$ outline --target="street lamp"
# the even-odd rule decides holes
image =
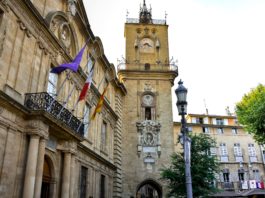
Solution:
[[[180,80],[178,83],[179,85],[177,89],[175,91],[177,98],[177,103],[176,103],[178,110],[180,116],[181,114],[181,131],[183,139],[184,154],[185,166],[186,188],[187,194],[187,198],[191,198],[193,197],[192,192],[192,184],[190,166],[190,139],[187,134],[188,133],[188,129],[186,125],[186,121],[185,116],[187,113],[187,89],[183,86],[183,82]]]

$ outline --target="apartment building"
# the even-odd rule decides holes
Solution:
[[[216,180],[215,182],[218,188],[229,191],[236,191],[234,192],[246,191],[250,189],[262,188],[264,177],[264,148],[255,141],[252,136],[245,131],[239,124],[236,116],[230,115],[224,115],[226,116],[218,115],[194,114],[188,114],[186,118],[189,128],[192,133],[204,133],[209,135],[216,140],[216,148],[211,148],[211,155],[215,155],[218,159],[220,163],[220,173],[216,176]],[[180,123],[176,122],[174,124],[174,128],[175,140],[180,133]],[[175,145],[175,150],[179,149],[179,145]]]

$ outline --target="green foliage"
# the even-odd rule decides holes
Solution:
[[[241,123],[247,131],[253,135],[256,141],[264,145],[265,141],[265,86],[260,84],[256,88],[251,90],[249,93],[244,95],[241,101],[236,104],[236,112],[238,119],[239,123]]]
[[[211,183],[215,178],[215,174],[219,172],[219,164],[215,156],[210,155],[210,148],[217,146],[215,140],[208,135],[204,134],[198,134],[196,135],[190,135],[191,141],[191,173],[192,177],[193,197],[206,197],[211,194],[218,191]],[[171,156],[171,164],[169,168],[165,168],[161,170],[161,175],[162,179],[167,181],[168,183],[169,192],[168,197],[186,197],[185,172],[185,165],[183,155],[183,151],[175,153]]]

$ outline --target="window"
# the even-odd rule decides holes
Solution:
[[[145,110],[145,120],[151,120],[152,119],[151,116],[151,108],[150,107],[146,107]]]
[[[106,149],[106,139],[107,133],[106,135],[107,131],[107,123],[103,121],[102,127],[101,130],[101,150],[105,151]]]
[[[53,97],[55,97],[57,92],[57,86],[58,78],[58,74],[53,73],[49,73],[48,81],[47,92]]]
[[[103,175],[101,175],[100,182],[100,198],[105,198],[105,176]]]
[[[88,136],[89,124],[89,117],[90,111],[90,107],[86,102],[84,110],[84,115],[82,116],[84,116],[83,120],[84,126],[84,136],[86,137]]]
[[[238,171],[238,175],[239,181],[242,181],[240,182],[244,181],[244,169],[239,169]]]
[[[209,134],[209,128],[207,127],[202,127],[203,133]]]
[[[217,128],[217,133],[219,134],[223,134],[223,128]]]
[[[253,172],[253,174],[254,180],[259,181],[260,181],[259,169],[258,171],[258,169],[254,169]]]
[[[235,143],[234,146],[234,151],[235,161],[238,162],[243,162],[243,160],[242,151],[239,143]]]
[[[88,170],[86,167],[81,166],[80,182],[80,198],[86,198],[87,180],[87,176]]]
[[[224,125],[224,120],[220,118],[216,118],[216,124],[219,125]]]
[[[257,162],[257,158],[255,149],[254,144],[248,144],[248,150],[249,154],[250,162]]]
[[[203,124],[203,118],[196,118],[196,123],[201,124]]]
[[[216,149],[215,147],[211,147],[210,150],[210,154],[213,156],[217,154]]]
[[[232,128],[232,134],[237,134],[237,128]]]
[[[95,61],[92,55],[89,55],[88,57],[88,61],[86,70],[86,74],[90,73],[90,72],[92,68],[95,63]]]
[[[224,182],[229,182],[229,172],[223,172],[223,178]]]
[[[149,63],[145,63],[144,67],[145,65],[145,70],[150,70],[150,64]]]
[[[220,146],[220,158],[221,162],[228,162],[228,153],[227,148],[225,143],[221,143]]]

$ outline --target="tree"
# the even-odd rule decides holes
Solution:
[[[210,154],[210,149],[216,147],[216,141],[208,135],[204,134],[197,134],[193,135],[190,135],[191,141],[191,173],[192,177],[193,197],[205,197],[218,191],[211,183],[215,180],[215,176],[219,171],[219,165],[216,157]],[[183,155],[183,151],[175,153],[171,156],[171,164],[169,168],[165,168],[161,170],[161,175],[162,179],[167,181],[169,190],[168,197],[186,197],[185,174],[185,165]]]
[[[265,143],[265,86],[261,84],[259,84],[256,88],[252,89],[249,93],[244,95],[241,101],[236,104],[236,112],[238,119],[239,123],[243,125],[243,126],[249,133],[253,134],[255,140],[260,143],[263,144]]]

